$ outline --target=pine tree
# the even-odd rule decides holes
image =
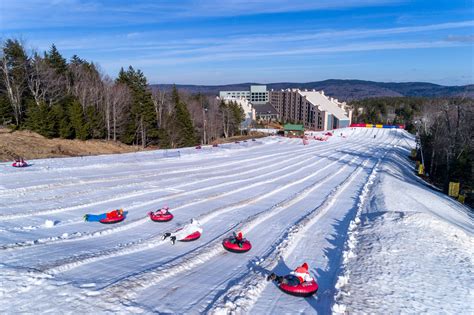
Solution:
[[[123,67],[120,71],[116,82],[126,84],[132,92],[132,104],[130,109],[128,123],[122,136],[122,141],[128,144],[140,144],[144,147],[150,144],[158,144],[160,135],[160,132],[157,126],[156,115],[152,99],[151,94],[148,90],[148,86],[146,78],[141,70],[136,70],[130,65],[128,70],[124,72]]]
[[[105,134],[105,125],[103,119],[103,117],[94,107],[91,106],[87,107],[85,113],[87,124],[89,128],[89,133],[92,138],[97,139],[104,138]]]
[[[173,123],[176,124],[178,135],[176,144],[181,147],[185,147],[192,146],[196,145],[199,141],[196,136],[196,133],[192,123],[191,117],[185,103],[180,99],[179,94],[175,85],[172,92],[172,100],[175,107],[174,112]]]
[[[23,45],[17,40],[7,39],[1,47],[2,51],[0,54],[0,65],[1,67],[0,76],[2,83],[2,90],[6,90],[6,95],[13,111],[14,122],[18,127],[23,122],[24,110],[26,101],[25,100],[28,96],[27,82],[28,72],[27,74],[28,57]]]
[[[89,136],[88,132],[89,126],[84,119],[84,115],[82,106],[77,100],[73,100],[69,105],[68,111],[69,113],[69,117],[74,134],[74,137],[82,140],[86,140]]]
[[[13,109],[6,95],[0,95],[0,125],[4,125],[13,123],[14,120]]]
[[[51,118],[50,108],[46,104],[42,103],[38,106],[32,99],[28,103],[27,116],[26,125],[29,129],[34,131],[48,138],[52,138],[58,135],[55,129],[55,120]]]
[[[241,124],[245,119],[245,115],[243,110],[241,106],[236,102],[232,102],[229,104],[229,108],[231,112],[232,116],[232,134],[234,135],[238,133],[240,129],[241,125]]]
[[[66,61],[59,52],[54,44],[53,43],[49,51],[50,52],[45,52],[44,55],[45,59],[50,66],[55,69],[58,74],[66,74],[67,70],[68,70]]]
[[[55,122],[56,133],[62,138],[67,139],[72,139],[73,137],[73,130],[71,122],[66,111],[64,107],[64,104],[55,104],[51,109],[51,115],[52,115]]]

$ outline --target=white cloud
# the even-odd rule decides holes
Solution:
[[[146,67],[159,65],[165,66],[192,63],[194,64],[214,62],[242,60],[255,60],[266,57],[310,56],[323,55],[328,54],[388,50],[404,50],[415,49],[438,48],[466,46],[464,43],[444,41],[410,42],[401,42],[393,41],[391,42],[367,42],[351,44],[346,44],[323,47],[313,47],[286,49],[278,51],[263,49],[253,49],[245,51],[233,52],[232,49],[227,49],[224,53],[221,49],[209,50],[204,54],[194,56],[166,54],[159,53],[152,55],[139,55],[134,58],[120,59],[109,62],[105,61],[106,67],[129,63],[139,67]]]
[[[407,0],[320,0],[316,1],[298,0],[275,0],[271,1],[255,0],[251,1],[237,0],[191,0],[169,1],[98,1],[60,0],[33,0],[13,1],[1,0],[2,9],[1,24],[3,30],[37,28],[87,26],[93,25],[110,27],[125,25],[140,25],[148,23],[158,23],[185,18],[227,17],[260,14],[304,11],[390,5],[406,1]]]

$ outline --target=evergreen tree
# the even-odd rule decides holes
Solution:
[[[87,107],[85,113],[87,124],[89,128],[89,133],[92,138],[97,139],[104,138],[105,134],[105,125],[103,119],[103,117],[94,107],[91,106]]]
[[[178,134],[177,141],[177,145],[181,147],[194,146],[200,141],[197,139],[195,130],[193,126],[190,114],[185,103],[180,99],[179,94],[175,85],[172,92],[172,100],[174,104],[175,108],[174,114],[173,121],[176,125]]]
[[[68,70],[66,61],[59,52],[54,44],[53,43],[49,51],[44,53],[44,57],[47,62],[51,67],[55,69],[58,74],[66,74],[67,70]]]
[[[18,127],[23,122],[23,118],[26,99],[28,96],[27,82],[28,72],[27,74],[28,56],[21,42],[17,40],[7,39],[1,48],[0,57],[0,65],[2,69],[0,72],[0,76],[2,83],[2,90],[6,90],[6,95],[11,107],[13,111],[14,122]]]
[[[68,112],[69,110],[69,117],[75,138],[82,140],[86,140],[89,136],[88,132],[89,126],[85,121],[84,116],[83,109],[81,105],[77,100],[73,100],[69,105]]]
[[[14,122],[13,108],[12,107],[6,96],[7,95],[0,95],[0,125],[11,124]]]
[[[61,138],[68,139],[72,139],[74,134],[72,126],[66,109],[67,101],[66,103],[53,105],[51,109],[51,114],[53,121],[54,119],[56,132]]]
[[[157,126],[155,109],[152,101],[151,94],[148,90],[148,86],[146,78],[141,70],[136,70],[131,66],[129,66],[128,70],[124,72],[123,67],[120,71],[116,82],[126,84],[132,92],[132,104],[130,109],[128,122],[121,140],[128,144],[140,144],[144,147],[150,144],[158,144],[159,140],[160,132]]]
[[[75,55],[74,54],[71,58],[70,63],[72,65],[80,65],[84,63],[86,61],[82,59],[79,56]]]
[[[57,136],[57,133],[55,129],[55,121],[51,117],[50,108],[46,104],[42,103],[38,106],[32,99],[28,103],[27,116],[26,125],[29,129],[34,131],[48,138],[52,138]]]
[[[232,132],[234,135],[238,133],[241,127],[241,123],[245,120],[245,114],[242,107],[236,102],[231,102],[230,104],[230,108],[232,115],[232,120],[233,122],[232,127]]]

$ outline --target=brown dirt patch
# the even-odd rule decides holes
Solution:
[[[48,139],[36,133],[28,131],[12,131],[4,128],[0,128],[0,160],[6,161],[10,161],[18,157],[22,157],[26,159],[32,159],[58,157],[66,157],[105,154],[122,153],[141,151],[141,147],[130,146],[111,141],[99,140],[89,140],[85,141],[60,139]]]

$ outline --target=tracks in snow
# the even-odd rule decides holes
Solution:
[[[337,153],[326,156],[316,155],[311,150],[303,155],[298,155],[292,158],[272,164],[267,161],[266,166],[259,169],[275,168],[276,166],[283,165],[295,160],[300,160],[299,162],[288,165],[282,168],[278,168],[274,171],[249,178],[229,182],[225,182],[211,187],[207,187],[185,192],[181,192],[139,203],[127,208],[127,210],[131,210],[153,205],[161,201],[168,201],[176,198],[194,194],[219,187],[223,187],[238,184],[243,184],[247,182],[251,182],[263,177],[267,178],[269,176],[307,163],[315,157],[329,158]],[[46,238],[9,244],[0,246],[0,250],[7,250],[25,248],[36,245],[41,245],[62,242],[74,241],[91,238],[106,236],[112,233],[120,232],[134,228],[149,221],[148,217],[143,217],[116,227],[108,228],[92,232],[75,232],[71,234],[54,236]],[[183,208],[198,204],[212,199],[216,199],[230,195],[244,190],[262,185],[282,178],[278,177],[263,182],[259,182],[227,192],[195,199],[182,205],[175,207],[173,212],[178,211]],[[253,170],[242,172],[237,174],[217,176],[218,180],[240,176],[244,174],[250,174]],[[189,185],[194,185],[195,182],[175,186],[171,189],[183,188]],[[333,148],[327,147],[318,154],[331,152]],[[78,220],[67,223],[72,224],[82,222],[82,220]],[[308,165],[295,171],[307,168],[315,165]],[[84,207],[88,207],[91,205],[87,205],[71,209],[72,210]],[[210,180],[211,179],[203,179],[200,183]],[[309,156],[310,157],[302,161],[301,158]],[[325,160],[320,160],[314,164],[320,163]],[[285,175],[290,175],[296,172],[292,172]]]
[[[319,181],[314,182],[306,186],[305,188],[282,201],[264,210],[249,217],[245,220],[231,226],[207,243],[194,250],[185,256],[164,263],[160,262],[160,267],[156,268],[152,268],[107,287],[106,292],[114,296],[126,297],[130,299],[136,295],[137,291],[153,286],[179,272],[188,271],[211,260],[222,254],[227,253],[222,247],[221,243],[223,237],[233,230],[243,230],[248,233],[264,222],[286,210],[299,201],[305,198],[333,178],[342,172],[358,158],[354,158],[338,170],[331,176]]]
[[[172,175],[183,174],[187,175],[191,172],[196,171],[207,171],[215,169],[224,168],[228,165],[238,164],[242,161],[225,162],[218,164],[203,166],[186,167],[186,170],[173,170],[177,166],[172,166],[164,171],[162,167],[151,168],[149,167],[143,168],[143,166],[153,166],[163,162],[162,158],[154,161],[141,163],[140,162],[141,170],[131,170],[118,172],[118,173],[123,175],[117,175],[117,171],[113,176],[106,176],[108,178],[80,179],[75,176],[70,177],[71,180],[79,180],[75,182],[43,184],[26,187],[6,189],[7,190],[0,190],[0,196],[18,193],[25,194],[30,192],[48,190],[59,188],[85,186],[93,184],[104,184],[122,180],[140,179],[162,175]],[[270,157],[275,157],[289,153],[278,149],[265,156],[251,156],[253,157],[243,159],[244,162],[256,161]],[[117,164],[124,164],[124,166],[135,166],[136,161],[131,161],[127,163],[108,164],[108,166],[117,166]],[[156,171],[163,171],[158,173],[148,174],[152,172]],[[69,170],[74,170],[77,168],[69,168]]]
[[[74,210],[82,208],[88,208],[109,202],[128,199],[165,190],[162,188],[155,189],[141,190],[136,192],[123,194],[114,198],[72,206],[71,207],[41,210],[32,212],[22,213],[6,214],[0,215],[0,221],[16,219],[41,215],[45,215]],[[220,175],[217,177],[212,177],[189,182],[168,188],[168,190],[173,189],[180,189],[192,185],[204,183],[211,180],[220,179],[238,176],[244,174],[250,174],[253,170],[249,170],[242,172],[237,173],[239,174],[225,175]],[[181,173],[186,174],[186,177],[194,175],[189,173],[189,169],[185,171],[180,171]],[[268,166],[261,168],[264,169],[270,167],[268,161],[265,161],[261,163]],[[165,176],[172,175],[172,173],[163,173],[159,176]],[[169,195],[167,197],[179,196],[179,193],[175,194]],[[219,166],[219,168],[228,167],[224,164]],[[248,162],[254,159],[250,159],[242,162]],[[287,154],[287,152],[283,153],[279,153],[279,155]],[[229,164],[234,164],[237,162],[233,162]],[[257,159],[261,159],[264,157],[260,157]],[[244,169],[245,168],[240,168],[237,170]],[[157,176],[156,174],[149,176]]]
[[[48,215],[75,210],[82,208],[91,208],[105,203],[124,200],[158,192],[163,190],[162,188],[137,191],[131,193],[127,193],[104,200],[102,199],[98,201],[81,204],[64,208],[60,208],[32,211],[33,212],[6,214],[0,215],[0,221],[18,219],[34,216],[44,215]],[[228,163],[224,161],[221,165],[209,167],[210,168],[201,168],[201,170],[207,170],[215,168],[227,168],[234,164],[245,164],[257,160],[265,160],[260,164],[258,163],[254,166],[267,165],[259,169],[264,169],[275,166],[271,161],[278,160],[282,160],[281,158],[286,156],[290,153],[290,149],[285,151],[263,156],[256,157]],[[188,182],[189,176],[193,176],[189,172],[189,170],[179,171],[179,172],[185,175],[186,183],[172,187],[167,188],[170,189],[180,189],[192,185],[204,183],[216,179],[211,177],[200,180]],[[244,174],[250,174],[254,171],[252,169],[239,173],[240,167],[235,174],[227,175],[220,175],[217,179],[221,179],[230,178]],[[313,154],[314,147],[309,147],[298,151],[301,153],[307,153],[303,155],[305,156]],[[167,198],[172,198],[181,195],[178,193],[165,196]],[[167,176],[175,173],[172,172],[170,173],[162,173],[158,176]],[[326,151],[332,148],[327,146],[322,151]],[[291,160],[302,158],[301,156],[291,158]],[[149,176],[157,176],[159,175],[155,174]],[[288,161],[282,161],[282,163],[286,163]],[[269,156],[272,159],[268,160]],[[281,164],[277,162],[276,164]],[[336,146],[337,144],[332,145]]]
[[[336,201],[336,200],[350,185],[362,171],[369,161],[369,158],[359,165],[357,169],[332,191],[323,204],[314,209],[307,215],[301,219],[270,247],[270,250],[262,256],[260,260],[255,260],[254,264],[271,270],[275,268],[281,256],[284,260],[291,255],[296,247],[300,238],[307,233],[318,220],[322,216],[329,211]],[[260,295],[268,284],[265,280],[265,275],[252,273],[252,274],[242,276],[238,284],[231,287],[220,297],[214,305],[208,308],[208,311],[219,314],[228,313],[247,313],[257,301]],[[375,164],[372,169],[376,167]]]
[[[164,243],[161,239],[162,232],[144,241],[138,241],[121,244],[113,248],[104,250],[97,253],[89,253],[74,257],[69,258],[63,261],[58,261],[51,265],[51,264],[37,268],[42,271],[51,274],[55,274],[69,270],[83,265],[113,257],[126,255],[149,249],[160,245]],[[276,189],[256,197],[254,197],[239,201],[233,204],[214,209],[202,215],[197,218],[203,225],[212,219],[218,216],[236,209],[244,207],[274,195],[281,191],[303,182],[314,177],[326,169],[342,160],[342,158],[334,161],[317,171],[291,183],[281,186]],[[257,185],[263,185],[274,181],[276,179],[271,179],[266,181],[255,183],[253,187]],[[277,179],[282,179],[294,174],[285,174]],[[250,187],[243,187],[247,189]],[[304,169],[310,166],[302,168]],[[301,171],[302,169],[297,170]]]
[[[76,232],[70,235],[64,235],[56,236],[30,241],[19,242],[0,246],[0,250],[24,248],[35,245],[48,244],[58,242],[69,241],[88,238],[97,237],[108,235],[114,232],[119,232],[134,228],[150,220],[147,216],[119,226],[108,228],[93,232]],[[169,201],[176,198],[194,194],[221,187],[223,187],[251,182],[263,177],[268,178],[268,176],[305,164],[315,157],[314,153],[310,152],[298,157],[291,158],[290,161],[300,159],[309,156],[309,158],[273,171],[249,178],[226,182],[208,187],[201,188],[185,192],[181,192],[166,196],[152,199],[148,201],[142,202],[126,208],[127,210],[131,210],[153,205],[161,201]],[[210,196],[201,197],[174,208],[173,212],[178,211],[183,208],[198,204],[207,201],[230,195],[249,188],[260,186],[262,184],[258,182],[247,186],[242,185],[242,187],[228,192],[215,194]],[[244,174],[250,173],[252,170],[245,172],[241,172],[236,174],[220,176],[218,179],[238,177]],[[262,168],[261,169],[273,168],[282,164],[288,164],[289,160],[285,160]],[[182,188],[195,183],[187,183],[173,187],[178,187]],[[78,220],[67,223],[72,224],[82,222],[82,220]],[[279,178],[265,181],[267,183]],[[300,169],[286,175],[300,171]]]

